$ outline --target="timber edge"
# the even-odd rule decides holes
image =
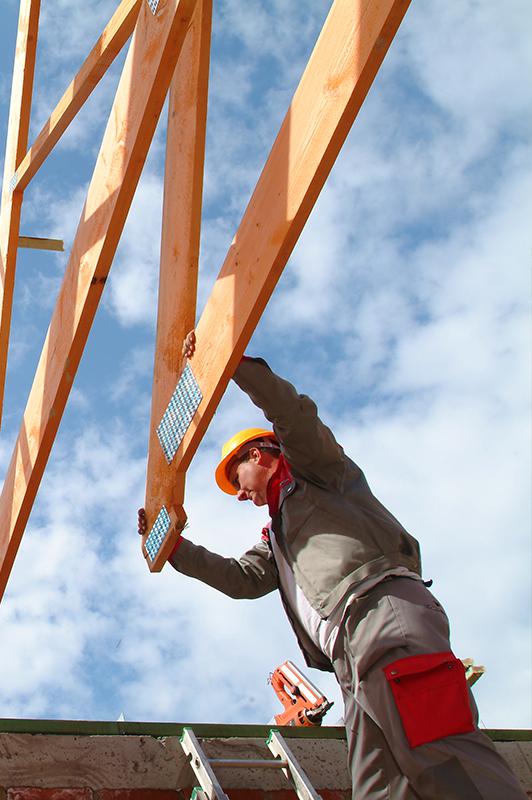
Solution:
[[[341,726],[303,727],[242,724],[192,723],[104,721],[20,719],[5,718],[0,720],[0,733],[76,735],[84,736],[108,735],[145,735],[155,737],[180,737],[185,727],[192,728],[198,737],[207,738],[267,738],[271,729],[280,730],[284,738],[329,739],[345,739],[345,729]],[[481,729],[493,742],[532,741],[532,729]]]

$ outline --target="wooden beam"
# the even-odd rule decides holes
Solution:
[[[27,148],[31,109],[40,7],[40,0],[21,0],[18,27],[7,137],[0,215],[0,423],[1,423],[13,298],[22,200],[21,192],[12,193],[11,179]]]
[[[184,475],[167,463],[157,435],[157,429],[174,390],[183,361],[181,354],[182,340],[195,324],[204,164],[212,11],[212,0],[198,0],[170,88],[163,209],[163,217],[157,325],[145,507],[148,518],[154,520],[163,506],[169,511],[173,508],[177,519],[183,520]],[[169,536],[150,565],[151,570],[162,569],[177,536],[173,527],[173,535]]]
[[[17,169],[12,172],[10,178],[13,178],[13,189],[24,190],[53,149],[70,124],[98,84],[133,32],[140,8],[142,0],[122,0],[109,22],[72,82],[69,86],[29,150],[25,155]]]
[[[469,686],[473,686],[482,676],[486,672],[486,668],[483,666],[474,664],[474,660],[471,658],[461,659],[464,666],[466,675],[466,680]]]
[[[19,248],[64,252],[64,241],[59,239],[54,239],[37,237],[19,236],[19,242],[18,244]]]
[[[234,372],[371,85],[409,4],[409,0],[335,0],[225,260],[196,330],[197,350],[190,367],[203,397],[174,457],[174,469],[181,473],[186,470],[202,438],[231,377]]]
[[[147,154],[195,5],[195,0],[166,0],[153,15],[148,3],[143,3],[98,157],[56,306],[44,345],[0,499],[0,597],[5,588],[65,406]]]

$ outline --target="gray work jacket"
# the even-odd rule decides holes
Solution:
[[[310,604],[323,619],[327,618],[346,594],[360,582],[396,567],[403,567],[421,574],[419,544],[373,495],[362,471],[344,452],[329,429],[318,417],[315,403],[305,395],[300,395],[290,383],[274,374],[263,360],[246,358],[239,364],[234,380],[272,424],[283,453],[292,471],[293,479],[281,488],[279,511],[272,519],[273,531],[299,586]],[[197,578],[234,598],[256,598],[280,588],[276,565],[268,541],[260,541],[239,559],[225,558],[184,539],[170,562],[181,573]],[[331,662],[312,641],[288,607],[283,596],[284,606],[308,665],[331,671]]]

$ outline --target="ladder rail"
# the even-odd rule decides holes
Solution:
[[[209,800],[207,793],[203,791],[200,787],[195,787],[191,795],[190,800]]]
[[[192,729],[190,728],[184,728],[181,738],[181,745],[184,752],[189,757],[191,766],[196,776],[200,782],[201,788],[208,798],[208,800],[230,800],[223,790],[211,766],[209,761]]]
[[[321,796],[318,794],[310,782],[307,776],[284,739],[279,732],[272,729],[267,742],[268,747],[275,757],[287,762],[287,767],[283,769],[285,776],[293,782],[297,796],[301,800],[322,800]]]

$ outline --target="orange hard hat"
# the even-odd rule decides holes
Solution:
[[[237,495],[237,491],[229,479],[229,469],[231,462],[246,443],[256,440],[270,439],[277,443],[277,440],[273,431],[259,428],[248,428],[238,432],[225,443],[222,448],[222,458],[215,472],[215,479],[220,489],[226,493],[233,495]]]

